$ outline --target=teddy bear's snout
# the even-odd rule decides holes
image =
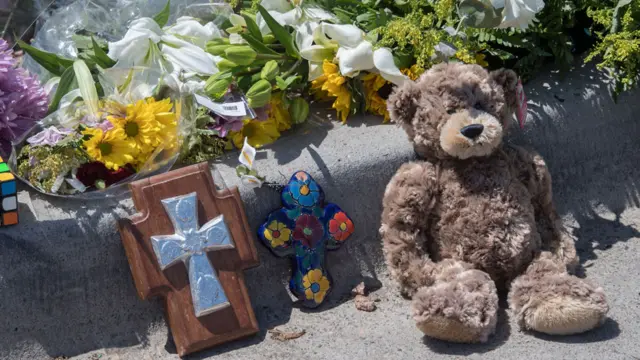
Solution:
[[[470,139],[474,139],[481,135],[484,130],[484,125],[480,124],[472,124],[464,127],[460,130],[461,134]]]

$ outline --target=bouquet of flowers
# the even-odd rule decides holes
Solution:
[[[141,177],[170,169],[176,160],[184,137],[189,132],[190,120],[194,114],[192,99],[176,93],[163,77],[149,69],[116,69],[102,72],[99,76],[101,88],[105,95],[99,98],[92,75],[83,60],[76,60],[72,66],[78,83],[80,96],[69,105],[54,112],[42,120],[15,144],[10,162],[16,175],[39,191],[50,195],[84,197],[96,197],[115,196],[126,190],[126,184]]]
[[[143,11],[143,0],[127,0],[140,9],[124,30],[108,31],[74,29],[75,49],[65,52],[65,57],[20,42],[21,47],[51,74],[58,83],[49,108],[50,112],[70,106],[80,93],[74,86],[76,60],[84,60],[95,83],[100,102],[99,116],[115,118],[123,113],[110,113],[104,106],[117,92],[107,92],[97,78],[103,71],[143,67],[154,70],[174,92],[194,97],[197,104],[188,121],[191,127],[180,144],[180,161],[190,163],[214,159],[224,152],[247,144],[258,148],[272,143],[286,131],[305,122],[309,116],[311,102],[327,102],[342,123],[357,114],[374,114],[389,122],[386,100],[393,87],[418,78],[429,67],[443,61],[459,61],[489,68],[514,67],[525,80],[549,58],[566,65],[571,63],[578,44],[591,35],[576,21],[598,3],[590,0],[240,0],[184,0],[181,9],[169,2],[155,17]],[[135,154],[128,154],[112,165],[100,160],[110,172],[131,171],[141,164],[150,147],[138,144]],[[620,0],[614,20],[618,18],[624,32],[635,30],[632,20],[638,8],[627,0]],[[80,191],[71,185],[79,172],[70,171],[63,182],[57,175],[52,184],[63,183],[62,191]],[[81,120],[83,129],[74,128],[72,134],[56,134],[64,139],[82,136],[93,123]],[[92,155],[83,141],[72,148]],[[637,73],[636,68],[626,66],[628,78]],[[135,110],[135,101],[119,103]],[[623,46],[621,35],[616,35],[616,45]],[[96,188],[95,182],[81,182],[85,186]],[[600,18],[611,6],[603,4]],[[98,4],[108,0],[93,0],[93,4],[104,11]],[[48,33],[69,37],[67,33],[52,31]],[[88,117],[85,97],[85,111],[76,116]],[[112,183],[102,179],[98,187]],[[618,57],[630,52],[619,52]]]

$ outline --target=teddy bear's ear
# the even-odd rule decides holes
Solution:
[[[516,73],[512,70],[506,69],[501,69],[490,72],[490,77],[500,86],[503,88],[506,104],[509,110],[510,115],[515,112],[517,108],[517,97],[516,88],[517,90],[518,77]]]
[[[390,115],[391,121],[403,127],[411,123],[416,112],[419,100],[421,96],[421,92],[417,83],[413,81],[406,81],[401,85],[394,88],[387,101],[387,107]]]

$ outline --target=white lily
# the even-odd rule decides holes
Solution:
[[[496,9],[500,9],[504,8],[502,21],[498,28],[507,28],[514,27],[522,29],[527,29],[531,22],[535,19],[535,15],[543,9],[545,5],[543,0],[492,0],[492,4]]]
[[[296,35],[296,43],[300,49],[300,55],[310,62],[310,81],[323,74],[318,69],[323,59],[337,59],[341,74],[348,77],[354,77],[362,71],[379,72],[384,79],[398,85],[409,79],[396,67],[391,51],[385,47],[374,50],[373,44],[365,39],[365,32],[353,25],[339,25],[323,23],[313,29],[310,34],[309,28],[299,28]]]
[[[163,32],[156,22],[150,18],[141,18],[133,21],[124,37],[120,41],[112,42],[108,44],[109,49],[108,56],[117,61],[116,67],[130,67],[146,63],[145,59],[148,58],[153,46],[160,42]]]
[[[323,9],[304,3],[304,0],[262,0],[260,4],[279,24],[292,26],[296,29],[307,22],[315,22],[327,20],[336,20],[335,15]],[[256,22],[263,34],[268,34],[271,32],[268,26],[259,12],[256,16]]]
[[[175,25],[161,29],[153,19],[147,18],[141,18],[134,21],[122,40],[110,43],[108,56],[117,61],[116,68],[129,68],[137,66],[144,66],[161,70],[166,73],[172,73],[178,77],[181,73],[186,72],[186,78],[196,74],[205,75],[212,75],[219,72],[215,64],[217,59],[204,51],[205,44],[209,40],[221,37],[221,31],[212,23],[203,25],[193,18],[189,17],[181,17]]]
[[[194,17],[183,16],[183,17],[178,18],[175,25],[169,26],[164,28],[164,32],[169,35],[171,35],[189,42],[203,49],[206,47],[207,41],[224,37],[221,31],[214,23],[210,22],[204,25],[200,24]]]

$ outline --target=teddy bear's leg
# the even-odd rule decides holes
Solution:
[[[485,272],[471,268],[468,264],[456,260],[448,259],[434,264],[432,271],[435,281],[432,285],[421,287],[414,296],[412,304],[413,316],[418,328],[427,336],[442,340],[461,343],[471,343],[486,342],[490,335],[494,333],[497,321],[498,299],[495,284]]]
[[[585,332],[602,324],[609,309],[603,289],[594,285],[586,280],[578,278],[567,273],[563,260],[548,252],[543,252],[537,259],[532,262],[524,274],[515,279],[512,284],[508,299],[512,312],[521,328],[527,330],[532,330],[552,335],[567,335]]]

